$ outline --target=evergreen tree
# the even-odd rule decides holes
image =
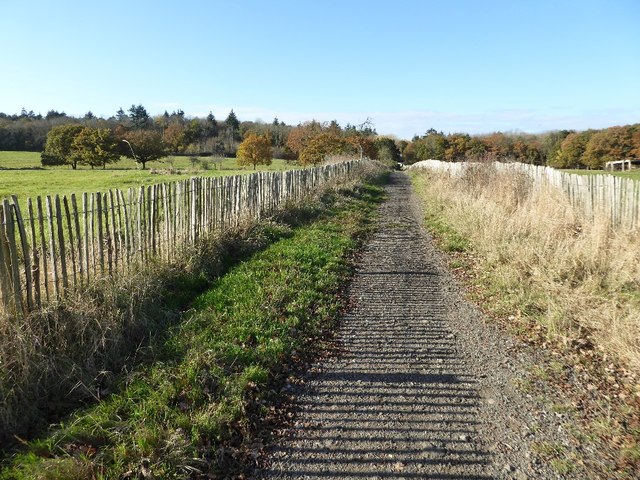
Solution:
[[[128,119],[128,117],[124,110],[121,108],[120,107],[116,113],[116,117],[117,121],[121,123],[125,123]]]
[[[129,118],[133,129],[143,129],[148,127],[151,123],[150,117],[145,108],[141,105],[135,106],[133,104],[129,110]]]
[[[211,110],[206,118],[206,121],[204,129],[206,137],[215,137],[219,134],[219,129],[218,124]]]
[[[240,134],[239,136],[240,128],[240,123],[232,108],[225,122],[226,128],[229,135],[231,135],[234,140],[240,140]]]

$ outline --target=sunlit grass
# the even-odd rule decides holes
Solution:
[[[253,173],[253,169],[249,167],[238,167],[235,158],[199,157],[195,161],[186,156],[168,157],[156,162],[148,162],[146,171],[139,169],[137,164],[130,159],[125,158],[103,170],[81,166],[74,170],[67,166],[42,167],[40,163],[40,152],[16,152],[0,151],[0,199],[16,194],[21,199],[38,196],[103,191],[116,188],[125,189],[167,182],[171,182],[195,176],[215,176]],[[297,167],[283,160],[277,159],[268,167],[260,166],[256,171],[280,171]]]
[[[129,366],[128,373],[105,400],[64,419],[45,436],[33,440],[19,453],[6,461],[0,473],[0,479],[141,478],[141,464],[147,465],[154,478],[183,478],[198,472],[214,477],[237,478],[245,468],[244,456],[251,455],[255,420],[266,414],[276,388],[288,375],[287,365],[309,348],[316,348],[323,333],[333,328],[343,306],[339,292],[348,277],[351,254],[370,225],[375,206],[383,196],[381,187],[368,186],[339,192],[328,192],[308,210],[311,216],[289,219],[290,226],[267,227],[271,244],[211,283],[203,294],[201,276],[185,277],[177,290],[178,303],[192,305],[190,311],[167,332],[165,341],[154,347],[152,363]],[[166,302],[171,303],[172,292],[168,292]]]
[[[562,172],[577,174],[582,175],[611,175],[626,178],[636,179],[640,179],[640,169],[635,169],[623,171],[613,171],[597,170],[575,169],[566,169]]]

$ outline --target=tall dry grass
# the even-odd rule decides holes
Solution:
[[[239,249],[251,250],[260,242],[261,230],[254,225],[247,225],[207,239],[184,250],[175,263],[168,264],[159,260],[149,262],[129,274],[95,279],[87,288],[66,294],[62,301],[52,303],[26,316],[0,316],[0,444],[6,446],[43,428],[73,407],[99,400],[109,394],[117,381],[138,363],[154,360],[154,342],[160,342],[178,318],[182,291],[186,294],[223,270],[229,258]]]
[[[279,238],[288,235],[292,227],[314,218],[331,207],[331,198],[337,192],[356,188],[359,183],[383,174],[385,167],[375,162],[363,162],[354,171],[353,177],[347,180],[334,179],[299,202],[290,202],[260,222],[245,220],[236,228],[202,237],[197,244],[184,247],[170,264],[159,258],[148,262],[126,275],[97,278],[86,288],[67,294],[63,300],[49,305],[24,317],[9,317],[0,313],[0,452],[22,437],[28,437],[77,406],[97,401],[108,395],[140,363],[155,361],[156,345],[163,341],[168,332],[180,319],[181,311],[195,295],[234,264]]]
[[[415,172],[415,180],[430,209],[439,209],[453,229],[470,241],[483,273],[482,283],[495,293],[496,308],[515,316],[527,316],[542,324],[550,336],[564,340],[586,339],[606,355],[617,358],[635,372],[640,372],[640,239],[638,233],[611,229],[607,217],[589,220],[570,205],[562,193],[542,185],[534,185],[526,175],[515,173],[498,173],[489,165],[477,165],[466,169],[460,177],[429,171]]]

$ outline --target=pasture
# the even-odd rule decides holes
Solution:
[[[567,173],[571,173],[581,175],[611,175],[626,178],[636,179],[636,180],[640,179],[640,169],[636,169],[624,171],[614,171],[596,170],[574,169],[563,169],[562,171]]]
[[[189,156],[167,157],[159,161],[147,163],[147,170],[141,170],[133,160],[125,158],[114,164],[110,165],[104,170],[81,166],[74,170],[67,166],[43,167],[40,162],[40,152],[24,152],[0,151],[0,200],[14,194],[22,199],[39,196],[101,191],[116,188],[124,190],[130,188],[181,180],[195,176],[213,176],[234,175],[254,172],[250,167],[239,167],[234,158],[207,157],[198,157],[193,162]],[[296,168],[283,160],[274,159],[272,165],[258,167],[257,171],[279,171]]]

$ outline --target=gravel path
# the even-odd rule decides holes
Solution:
[[[337,336],[338,354],[313,366],[297,392],[295,425],[281,443],[270,448],[270,467],[261,473],[263,478],[301,479],[452,478],[558,478],[555,474],[531,454],[531,442],[539,441],[567,444],[561,418],[549,412],[514,386],[527,376],[523,367],[532,360],[514,348],[516,342],[488,324],[476,308],[464,300],[442,257],[420,225],[422,217],[408,178],[404,173],[393,173],[387,189],[388,199],[381,207],[378,230],[365,248],[350,289],[354,309],[344,318]]]

